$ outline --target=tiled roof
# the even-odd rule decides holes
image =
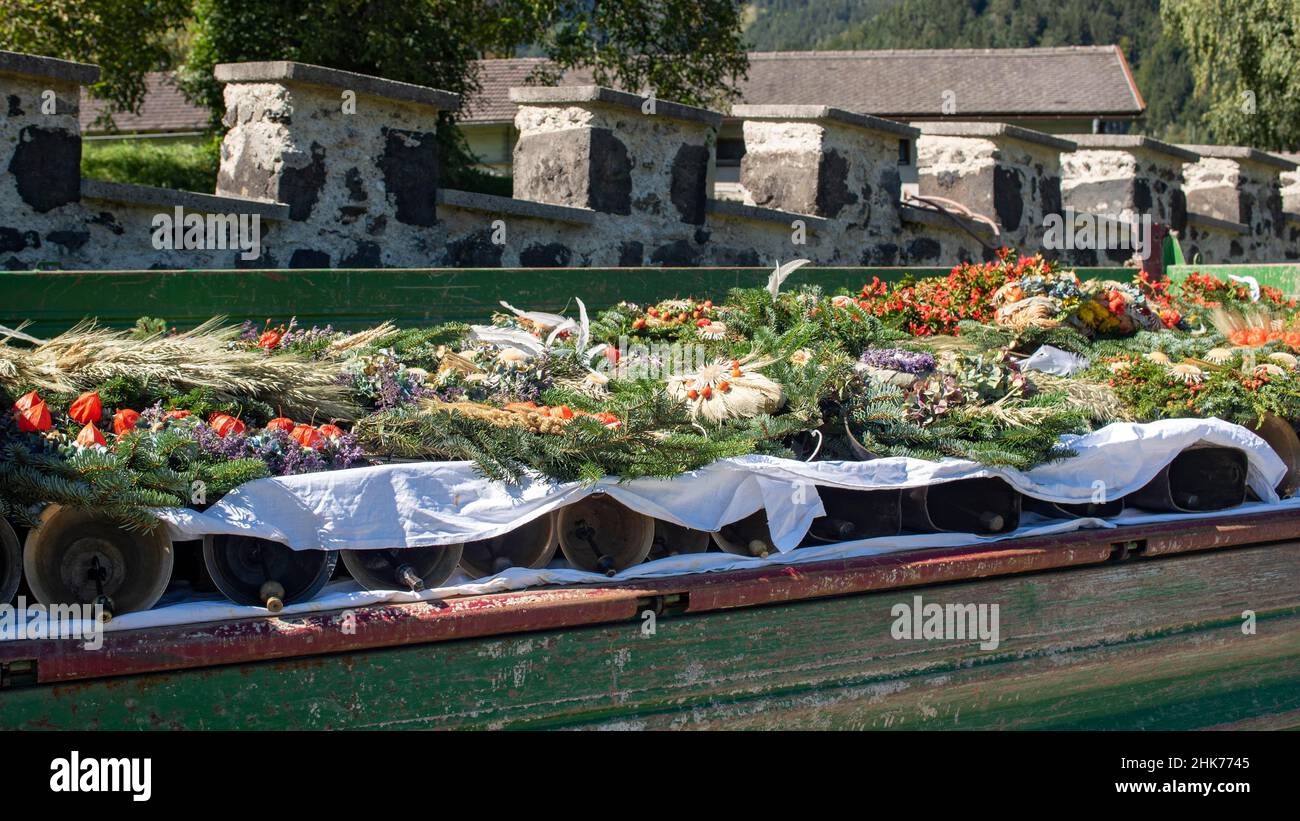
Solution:
[[[1091,117],[1136,117],[1146,108],[1121,51],[1115,46],[1055,47],[1057,48],[795,52],[751,52],[748,79],[740,83],[741,103],[752,105],[781,104],[812,104],[834,106],[851,112],[903,119],[943,117],[946,98],[954,102],[956,118]],[[513,119],[516,107],[508,101],[508,87],[525,84],[529,74],[543,61],[539,57],[479,61],[480,94],[469,97],[462,122],[505,122]],[[564,86],[591,83],[588,72],[564,76]]]
[[[146,75],[146,94],[140,113],[134,114],[127,112],[114,114],[113,119],[119,133],[164,133],[201,131],[207,129],[209,118],[207,109],[189,103],[175,85],[171,73],[153,72]],[[92,135],[109,133],[93,124],[105,106],[104,102],[89,97],[84,87],[81,92],[79,119],[83,133]]]

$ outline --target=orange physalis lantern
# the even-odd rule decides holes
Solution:
[[[276,417],[267,422],[265,426],[266,430],[280,430],[288,433],[293,431],[296,426],[294,421],[285,417]]]
[[[20,432],[42,432],[50,429],[52,423],[48,408],[43,401],[38,401],[33,405],[17,412],[17,421]]]
[[[99,421],[102,417],[102,406],[101,399],[96,391],[84,392],[71,404],[68,414],[74,421],[84,424],[89,424]]]
[[[121,409],[113,416],[113,428],[115,434],[121,435],[133,429],[136,425],[140,417],[140,413],[131,409]]]
[[[37,404],[43,402],[34,390],[25,394],[16,401],[14,407],[18,411],[25,411]]]
[[[84,447],[89,447],[95,445],[107,445],[103,436],[93,423],[87,423],[80,432],[76,438],[76,443]]]
[[[209,425],[220,437],[224,438],[229,435],[243,433],[246,427],[243,422],[234,417],[224,413],[214,413],[209,420]]]
[[[303,424],[298,424],[290,433],[290,437],[300,445],[305,448],[320,448],[325,444],[325,440],[318,430],[311,425]]]
[[[344,430],[333,424],[323,424],[318,429],[319,433],[327,438],[334,439],[344,435]]]

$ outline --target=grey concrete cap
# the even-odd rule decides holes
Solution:
[[[981,122],[920,121],[911,124],[920,128],[921,136],[946,136],[980,138],[990,139],[999,137],[1047,146],[1062,151],[1073,151],[1077,149],[1076,143],[1071,140],[1005,123]]]
[[[0,73],[41,78],[84,85],[89,85],[98,81],[101,73],[99,66],[60,59],[0,50]]]
[[[1277,154],[1271,154],[1252,147],[1242,146],[1229,146],[1189,144],[1178,146],[1191,151],[1204,157],[1239,160],[1273,166],[1282,170],[1296,170],[1298,164]]]
[[[138,206],[154,206],[171,210],[177,206],[193,211],[216,214],[236,213],[243,214],[256,214],[268,219],[289,220],[289,206],[285,204],[183,191],[164,188],[91,179],[83,179],[81,185],[81,195],[83,199],[100,200]]]
[[[1156,153],[1161,153],[1188,162],[1195,162],[1200,159],[1200,155],[1190,149],[1150,138],[1144,135],[1114,134],[1068,134],[1063,136],[1077,143],[1079,149],[1132,151],[1144,149]]]
[[[472,192],[450,189],[438,189],[437,202],[441,205],[468,210],[584,225],[594,224],[596,212],[592,210]]]
[[[897,121],[865,114],[860,114],[829,106],[817,105],[738,105],[731,108],[731,117],[740,120],[826,120],[869,130],[911,138],[917,138],[921,132],[919,128]]]
[[[794,220],[802,220],[807,228],[815,232],[824,227],[830,222],[827,218],[750,205],[739,202],[727,200],[709,199],[706,204],[706,212],[717,216],[780,224],[788,228]]]
[[[357,93],[427,106],[441,110],[454,111],[460,107],[460,95],[423,86],[309,64],[287,61],[269,61],[265,62],[229,63],[215,65],[213,76],[222,83],[286,83],[293,82],[343,90],[351,90]]]
[[[533,86],[513,87],[509,89],[509,97],[512,102],[523,105],[577,105],[602,104],[624,108],[641,113],[646,97],[601,86],[590,85],[586,86]],[[654,115],[687,122],[699,122],[716,128],[721,125],[723,114],[706,109],[655,99]]]
[[[1230,233],[1249,234],[1251,230],[1249,225],[1215,217],[1189,210],[1187,214],[1188,221],[1205,227],[1223,231]]]

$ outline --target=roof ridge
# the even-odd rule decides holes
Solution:
[[[830,57],[910,57],[932,55],[994,57],[1019,56],[1049,56],[1073,53],[1092,53],[1100,55],[1113,53],[1119,50],[1116,44],[1099,44],[1101,45],[1002,48],[922,49],[838,50],[753,51],[748,53],[749,59],[816,59]]]

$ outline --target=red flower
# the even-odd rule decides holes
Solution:
[[[107,445],[103,436],[93,423],[87,423],[82,429],[76,438],[76,443],[84,447],[89,447],[93,445]]]
[[[50,414],[46,405],[43,401],[39,401],[25,409],[17,411],[17,423],[20,431],[27,432],[42,432],[50,429],[52,424]]]
[[[83,393],[71,404],[68,414],[74,421],[84,424],[88,424],[99,421],[102,417],[102,403],[97,392],[92,391]]]
[[[301,446],[305,448],[319,449],[325,445],[325,439],[315,427],[305,424],[298,424],[289,434],[291,438]]]
[[[320,434],[329,439],[335,439],[344,435],[345,432],[340,428],[333,424],[324,424],[319,427],[318,430]]]
[[[121,435],[133,429],[136,425],[140,417],[140,413],[134,410],[128,409],[121,409],[113,416],[113,427],[115,434]]]
[[[190,410],[177,409],[175,410],[170,410],[165,413],[163,417],[164,421],[171,419],[182,419],[191,415]]]
[[[277,347],[280,343],[282,338],[282,334],[275,330],[266,330],[258,338],[257,346],[265,350],[271,350]]]
[[[244,423],[236,418],[224,413],[213,413],[209,420],[209,425],[220,437],[224,438],[231,434],[238,434],[243,433],[246,427]]]

